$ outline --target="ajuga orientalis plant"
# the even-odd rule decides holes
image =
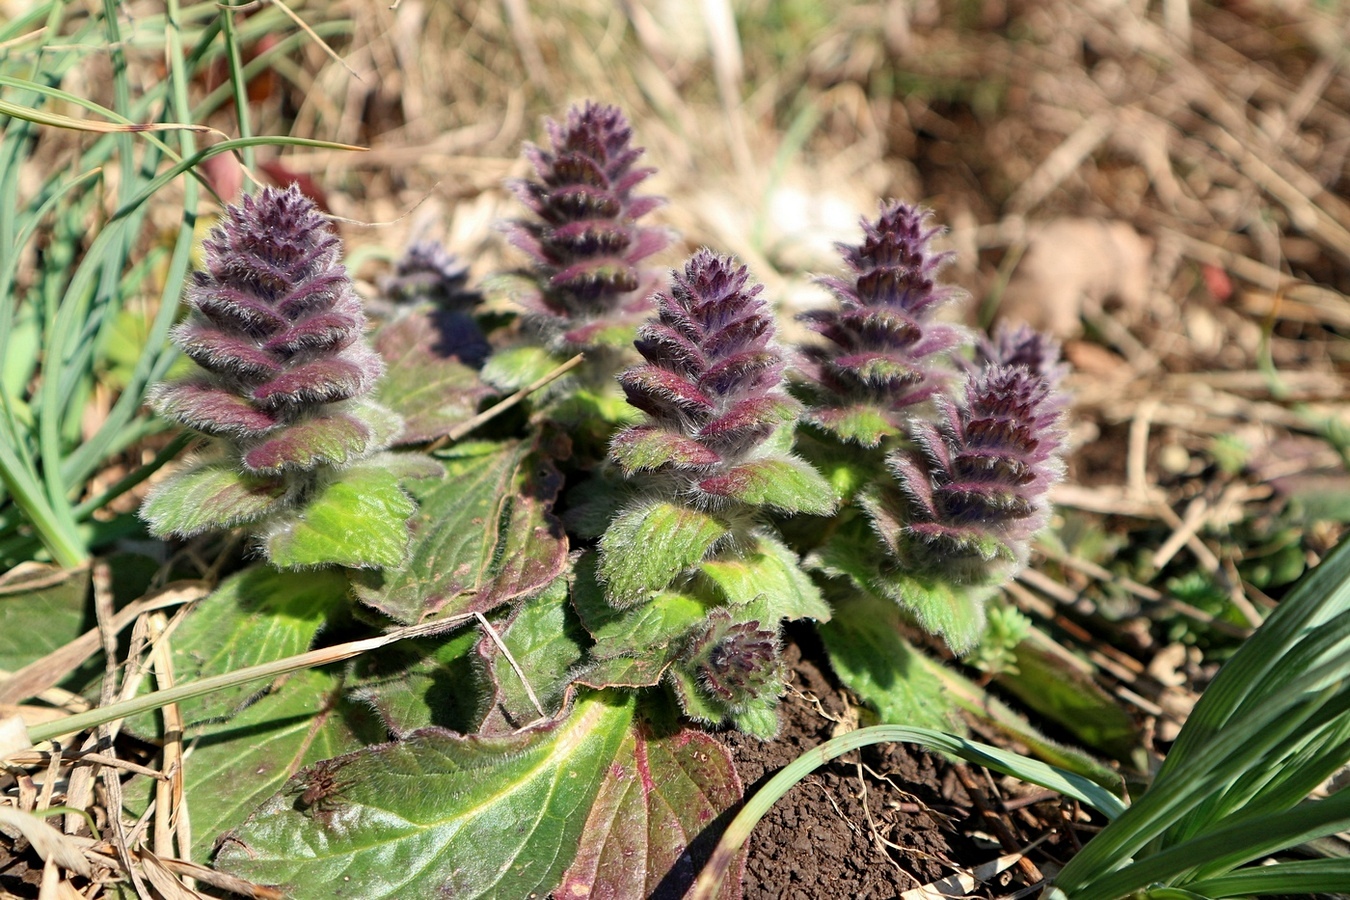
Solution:
[[[788,452],[790,434],[800,406],[783,389],[784,358],[775,342],[772,314],[745,267],[703,249],[674,278],[670,292],[657,295],[658,315],[640,328],[635,346],[647,362],[623,373],[619,380],[631,404],[646,415],[646,421],[619,432],[611,444],[611,458],[640,492],[640,498],[617,517],[601,538],[599,574],[611,605],[644,617],[646,604],[671,602],[653,595],[667,590],[695,597],[712,613],[682,623],[683,633],[670,635],[671,678],[687,714],[713,723],[730,716],[747,729],[771,734],[776,728],[771,712],[779,691],[777,633],[781,618],[826,614],[818,592],[767,522],[765,512],[830,514],[836,502],[830,487],[809,465]]]
[[[414,244],[380,284],[385,315],[367,348],[364,315],[323,216],[297,191],[267,191],[226,212],[187,295],[188,317],[172,336],[197,369],[154,392],[156,410],[210,438],[200,457],[153,489],[142,512],[156,534],[189,537],[214,528],[247,528],[267,560],[230,577],[175,634],[174,650],[212,676],[224,642],[262,669],[274,644],[253,637],[274,609],[291,655],[327,641],[324,623],[341,619],[343,632],[408,628],[418,636],[341,672],[326,668],[277,686],[248,708],[249,722],[293,721],[296,708],[333,710],[259,780],[270,797],[219,846],[217,866],[300,897],[328,895],[339,880],[360,895],[651,896],[666,873],[688,863],[688,840],[741,797],[732,757],[708,726],[773,737],[784,683],[783,623],[814,620],[838,674],[847,681],[831,632],[868,609],[870,667],[905,691],[903,616],[964,652],[981,635],[984,597],[1025,560],[1031,533],[1043,523],[1060,447],[1057,347],[1030,331],[1005,331],[967,351],[967,331],[934,315],[958,293],[937,278],[949,255],[936,251],[928,212],[894,201],[864,225],[861,244],[841,247],[849,275],[826,280],[838,303],[807,318],[822,342],[797,354],[777,343],[774,307],[743,264],[705,248],[667,276],[645,265],[669,236],[640,222],[662,201],[636,192],[648,175],[621,111],[588,102],[548,126],[548,143],[527,150],[535,175],[512,186],[530,215],[506,226],[507,237],[530,257],[529,271],[494,275],[470,291],[464,266],[435,244]],[[220,701],[192,715],[243,732],[238,703]],[[537,394],[522,391],[581,350],[587,361]],[[390,869],[391,849],[419,862]],[[251,602],[246,626],[230,609]],[[377,717],[374,737],[352,729]],[[297,854],[301,840],[325,853]]]
[[[172,339],[197,367],[191,375],[157,386],[149,401],[161,415],[212,437],[210,448],[199,459],[160,483],[148,496],[141,511],[156,535],[186,538],[214,529],[242,526],[253,532],[268,559],[282,567],[336,564],[361,567],[395,565],[403,559],[413,505],[399,485],[393,460],[379,454],[399,435],[400,418],[366,398],[384,369],[381,359],[364,341],[365,314],[340,259],[340,242],[312,201],[294,187],[286,190],[267,189],[226,210],[223,221],[204,242],[204,269],[194,274],[187,291],[188,319],[173,330]]]
[[[886,552],[874,555],[862,529],[843,527],[817,558],[825,572],[849,576],[864,589],[896,601],[959,653],[970,649],[983,631],[985,599],[1025,562],[1030,536],[1045,523],[1047,489],[1061,475],[1059,418],[1064,403],[1054,389],[1063,372],[1056,342],[1028,328],[1004,329],[978,342],[971,361],[952,353],[967,341],[964,330],[929,317],[956,292],[935,279],[951,254],[933,252],[931,242],[941,229],[927,226],[927,211],[892,201],[874,222],[863,221],[864,243],[839,247],[856,279],[821,279],[835,294],[839,305],[809,313],[805,320],[830,343],[804,347],[808,421],[842,440],[887,450],[884,473],[868,471],[849,479],[866,485],[856,498]],[[959,399],[948,390],[962,368],[966,372]]]

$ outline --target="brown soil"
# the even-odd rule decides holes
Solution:
[[[844,756],[815,771],[778,802],[752,833],[743,886],[745,900],[808,900],[820,897],[885,899],[991,861],[1006,853],[990,838],[1000,826],[984,817],[961,780],[974,778],[981,803],[993,808],[998,822],[1011,831],[1011,843],[1024,847],[1049,832],[1036,857],[1043,861],[1059,855],[1055,848],[1067,836],[1058,828],[1064,817],[1054,800],[1018,810],[1012,817],[1003,811],[997,785],[981,770],[955,766],[940,756],[902,744],[875,745]],[[791,672],[790,687],[780,707],[781,733],[772,743],[738,733],[723,734],[749,795],[805,751],[826,742],[855,718],[858,708],[831,673],[819,642],[808,629],[793,629],[784,654]],[[1001,896],[1039,881],[1016,865],[967,895],[981,897]]]

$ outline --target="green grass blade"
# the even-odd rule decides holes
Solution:
[[[1337,858],[1287,862],[1245,869],[1192,883],[1189,888],[1199,894],[1218,900],[1229,897],[1272,895],[1310,895],[1318,892],[1343,893],[1350,884],[1350,858]]]
[[[1096,897],[1111,898],[1122,897],[1153,884],[1170,882],[1197,869],[1200,861],[1209,863],[1208,868],[1228,870],[1277,851],[1350,828],[1350,792],[1341,792],[1323,800],[1306,802],[1295,808],[1275,815],[1233,823],[1195,840],[1180,844],[1161,853],[1145,857],[1118,870],[1089,881],[1079,889],[1084,894]],[[1189,888],[1186,877],[1181,877],[1180,884]],[[1068,890],[1060,879],[1060,886]]]

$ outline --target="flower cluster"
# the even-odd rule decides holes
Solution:
[[[775,428],[794,419],[799,407],[782,389],[784,361],[774,342],[773,316],[759,297],[762,285],[747,286],[749,272],[731,259],[702,250],[690,258],[683,273],[676,273],[670,294],[658,294],[658,316],[641,327],[635,345],[647,362],[620,375],[620,382],[631,404],[649,416],[649,422],[623,430],[613,440],[610,453],[627,475],[649,472],[686,476],[685,492],[706,500],[734,497],[752,475],[743,466]]]
[[[337,479],[336,473],[392,443],[402,425],[395,415],[363,398],[383,372],[383,361],[364,341],[365,314],[340,260],[340,242],[314,204],[294,187],[284,191],[269,189],[226,210],[224,219],[204,243],[205,270],[195,272],[186,297],[191,314],[172,332],[172,339],[197,366],[195,374],[157,387],[150,396],[153,407],[167,418],[216,438],[216,453],[161,484],[149,495],[141,512],[157,534],[185,537],[223,526],[270,524],[312,501]],[[394,486],[392,493],[390,509],[410,504]],[[359,565],[369,562],[359,555],[343,562]],[[391,547],[407,533],[390,536]],[[293,537],[283,524],[284,541]]]
[[[631,128],[620,108],[589,103],[570,110],[565,123],[546,121],[551,147],[526,146],[538,179],[514,182],[513,192],[537,218],[512,222],[508,228],[509,240],[532,257],[542,281],[538,294],[517,298],[526,305],[531,318],[566,350],[629,341],[632,325],[650,310],[649,297],[656,283],[656,272],[639,268],[639,263],[666,246],[670,236],[662,229],[639,226],[636,221],[665,201],[660,197],[634,194],[634,189],[655,170],[634,167],[643,150],[630,146]]]
[[[941,367],[949,352],[967,339],[960,327],[932,321],[933,312],[959,295],[957,289],[939,284],[935,279],[952,254],[934,252],[929,245],[942,229],[928,226],[929,211],[897,201],[885,204],[875,222],[863,221],[864,239],[860,245],[838,245],[853,278],[824,277],[819,281],[837,296],[838,306],[804,313],[802,320],[829,342],[802,348],[803,368],[814,396],[804,418],[841,438],[876,447],[887,434],[900,434],[911,408],[944,389],[947,378]]]
[[[720,707],[735,713],[744,712],[755,702],[771,701],[781,689],[782,679],[779,639],[776,631],[766,631],[756,622],[737,622],[724,610],[716,610],[706,620],[704,626],[690,641],[683,655],[683,666],[694,674],[698,688]]]
[[[1062,403],[1047,377],[1023,365],[993,365],[967,379],[964,403],[939,400],[939,422],[915,421],[911,432],[918,449],[893,454],[888,462],[903,491],[907,509],[899,533],[887,535],[897,558],[913,573],[936,574],[956,583],[987,583],[1003,577],[1025,561],[1028,539],[1045,523],[1047,489],[1063,473],[1059,455],[1063,438],[1059,425]]]
[[[466,264],[434,240],[420,240],[411,244],[394,266],[394,271],[380,283],[383,294],[391,300],[408,301],[428,300],[444,308],[468,305],[476,297],[467,290],[468,268]]]

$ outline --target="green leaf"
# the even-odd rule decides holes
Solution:
[[[586,635],[570,605],[567,578],[559,577],[541,594],[522,602],[498,634],[548,715],[556,714],[563,700],[571,671],[582,659]],[[474,731],[485,734],[509,732],[540,717],[529,697],[519,673],[504,657],[494,641],[485,635],[478,645],[478,655],[485,660],[487,679],[493,693],[487,717]]]
[[[876,448],[886,438],[901,434],[901,430],[892,423],[882,410],[875,406],[861,404],[845,407],[810,408],[803,419],[833,434],[841,440],[854,443],[869,448]]]
[[[652,596],[650,601],[595,629],[593,633],[596,642],[590,653],[597,659],[631,655],[649,656],[671,646],[705,618],[711,606],[703,600],[688,594],[672,591],[662,591]]]
[[[354,750],[383,737],[383,731],[368,708],[341,699],[342,679],[325,670],[307,670],[290,675],[281,685],[227,722],[217,722],[189,730],[187,737],[193,748],[184,765],[186,798],[191,808],[194,842],[190,855],[195,862],[208,863],[217,836],[243,822],[248,814],[271,795],[279,791],[297,769]]]
[[[595,900],[632,900],[639,897],[684,896],[703,863],[710,846],[695,855],[689,845],[707,829],[710,822],[741,798],[741,786],[728,750],[707,733],[690,729],[656,731],[640,720],[631,727],[611,764],[588,816],[576,857],[553,896],[561,898],[586,897]],[[721,900],[734,900],[741,896],[739,872],[744,863],[744,854],[733,865],[736,873],[716,896]]]
[[[626,475],[667,467],[695,469],[720,462],[719,456],[691,438],[651,425],[644,425],[628,428],[616,435],[610,445],[610,455]]]
[[[774,537],[766,533],[757,533],[754,544],[744,552],[731,553],[704,561],[700,566],[701,571],[727,601],[734,606],[754,606],[754,616],[771,629],[781,620],[809,618],[824,622],[830,619],[831,611],[814,582],[802,569],[796,554]]]
[[[482,717],[483,692],[474,658],[474,650],[481,636],[475,624],[467,623],[452,635],[402,641],[362,657],[356,667],[357,678],[350,685],[351,696],[364,702],[374,709],[391,733],[404,737],[420,728],[436,726],[468,734]]]
[[[859,588],[894,601],[908,611],[925,630],[943,637],[954,652],[960,654],[974,646],[984,629],[984,603],[996,588],[973,585],[953,585],[933,579],[913,577],[888,566],[884,569],[877,563],[885,560],[875,540],[866,532],[864,523],[855,520],[851,527],[836,531],[810,562],[827,574],[848,576]]]
[[[393,567],[402,563],[406,556],[409,540],[408,520],[417,507],[400,487],[398,474],[366,462],[343,470],[337,479],[323,487],[310,503],[269,525],[263,545],[272,564],[285,568],[302,568],[329,565],[340,565],[355,568]]]
[[[1051,638],[1038,631],[1034,631],[1015,647],[1015,670],[996,674],[995,679],[1000,686],[1014,695],[1031,709],[1065,728],[1086,745],[1108,753],[1120,760],[1129,761],[1131,753],[1139,746],[1140,738],[1131,716],[1093,680],[1090,667],[1076,664],[1055,647]]]
[[[172,642],[174,669],[178,681],[196,680],[288,657],[308,650],[316,634],[334,614],[346,608],[349,583],[345,573],[336,569],[301,572],[281,571],[268,566],[255,566],[226,578],[214,592],[199,601],[174,634]],[[211,718],[228,717],[239,710],[261,689],[258,684],[246,684],[180,702],[180,711],[189,725]]]
[[[632,724],[634,697],[604,692],[581,696],[567,717],[500,738],[465,737],[434,729],[421,730],[401,742],[363,750],[345,757],[337,777],[344,786],[322,816],[308,816],[294,808],[294,797],[273,796],[231,835],[217,856],[216,867],[250,881],[278,885],[293,900],[332,897],[335,885],[350,895],[369,899],[450,896],[463,900],[544,896],[558,884],[581,844],[588,813]]]
[[[606,531],[600,542],[601,558],[599,572],[611,603],[620,607],[632,606],[642,601],[652,592],[663,588],[702,560],[715,543],[728,534],[728,527],[714,516],[691,508],[662,501],[647,501],[620,514]]]
[[[460,445],[444,462],[444,477],[413,482],[408,485],[420,505],[413,522],[413,541],[405,564],[362,576],[355,587],[358,599],[400,622],[413,623],[433,614],[447,616],[485,610],[542,589],[561,573],[566,563],[566,537],[550,510],[560,479],[552,464],[520,443]]]
[[[0,619],[5,624],[0,630],[0,668],[12,673],[79,637],[86,629],[90,572],[89,567],[67,570],[28,561],[0,576],[6,594],[0,597]],[[3,702],[18,703],[28,697],[6,697]],[[91,617],[88,627],[93,625]]]
[[[480,282],[479,291],[483,298],[482,309],[487,312],[498,313],[517,313],[523,308],[540,307],[543,303],[543,295],[539,280],[527,274],[510,271],[495,273],[486,277]]]
[[[377,396],[404,419],[404,430],[399,440],[403,443],[420,443],[436,439],[477,414],[480,403],[496,391],[471,367],[486,355],[486,343],[473,320],[467,316],[423,308],[412,311],[381,328],[374,338],[374,347],[386,361],[386,373],[377,388]]]
[[[335,412],[305,419],[271,433],[248,446],[241,456],[242,465],[251,475],[276,476],[286,471],[309,471],[321,465],[340,467],[364,453],[371,444],[372,430],[364,421],[344,412]]]
[[[585,666],[576,673],[575,681],[579,684],[596,688],[616,687],[621,688],[635,688],[650,687],[659,684],[670,666],[675,654],[668,652],[646,655],[642,657],[624,656],[597,660]]]
[[[903,638],[900,610],[892,603],[861,591],[847,589],[839,585],[829,595],[835,614],[832,620],[818,628],[833,670],[845,685],[876,711],[879,723],[911,725],[945,731],[961,731],[958,712],[943,683],[919,663],[917,650]]]
[[[833,488],[816,470],[800,459],[790,456],[776,456],[756,460],[733,467],[723,474],[706,478],[699,482],[699,489],[713,495],[735,499],[748,504],[773,507],[784,512],[826,515],[834,512],[837,502]]]
[[[482,379],[494,387],[506,391],[516,391],[539,380],[564,363],[567,359],[555,356],[541,347],[525,345],[501,349],[493,354],[484,364],[481,375]]]
[[[141,509],[141,515],[149,524],[151,532],[160,537],[176,536],[186,538],[214,529],[226,528],[255,522],[283,508],[285,484],[281,479],[248,475],[240,472],[230,462],[212,461],[200,463],[173,474],[151,490]]]

